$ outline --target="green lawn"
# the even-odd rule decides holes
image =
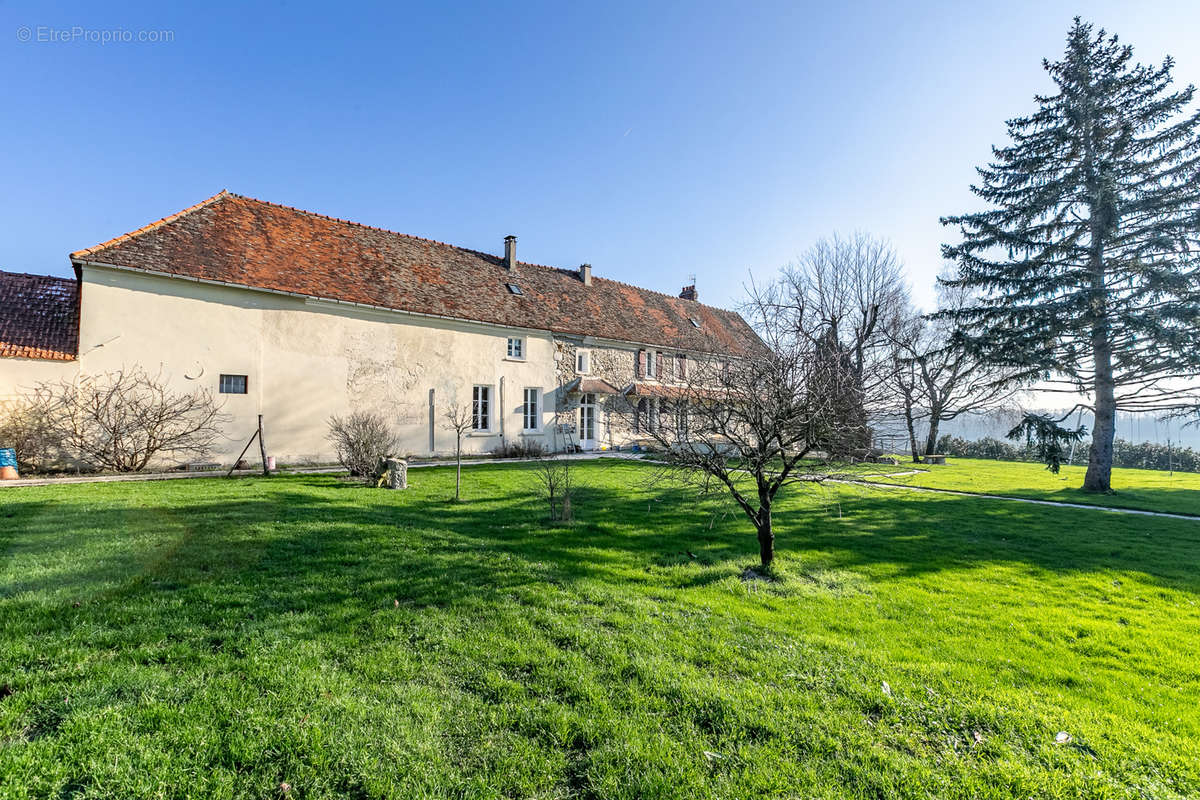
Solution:
[[[486,465],[464,471],[466,502],[452,504],[453,469],[414,470],[409,492],[364,489],[330,476],[77,485],[0,490],[0,797],[392,798],[740,797],[1177,798],[1200,796],[1200,523],[841,485],[794,495],[777,516],[779,582],[742,581],[742,569],[755,561],[756,543],[729,504],[645,487],[651,466],[608,461],[576,468],[578,524],[564,528],[544,524],[524,465]]]
[[[1200,474],[1133,469],[1113,469],[1112,478],[1113,494],[1104,495],[1081,491],[1086,466],[1064,466],[1057,475],[1048,471],[1043,464],[948,457],[946,465],[914,465],[910,463],[880,472],[918,468],[926,471],[913,475],[871,479],[899,484],[1112,507],[1200,515]]]

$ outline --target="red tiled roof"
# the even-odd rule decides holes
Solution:
[[[577,378],[565,387],[566,392],[575,392],[587,394],[606,394],[613,395],[621,393],[619,389],[603,379],[593,378]]]
[[[223,192],[183,211],[94,247],[70,254],[75,262],[92,262],[425,314],[700,351],[741,351],[752,332],[738,314],[598,277],[585,287],[576,271],[519,262],[515,271],[507,270],[501,257]],[[510,293],[507,283],[519,285],[522,295]]]
[[[21,358],[55,360],[74,360],[77,355],[78,342],[79,294],[77,280],[0,271],[0,358]]]
[[[693,385],[685,386],[662,384],[634,383],[623,393],[627,396],[656,398],[674,400],[699,400],[707,399],[718,400],[726,396],[720,388],[707,388]]]

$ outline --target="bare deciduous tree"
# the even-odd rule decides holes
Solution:
[[[827,394],[835,388],[841,396],[829,398],[843,407],[842,420],[858,419],[857,426],[838,425],[840,438],[821,443],[821,447],[840,457],[870,446],[869,418],[884,413],[892,403],[891,390],[887,380],[892,357],[885,327],[908,305],[908,294],[897,255],[889,242],[858,231],[847,237],[836,235],[818,241],[799,262],[784,269],[770,300],[779,304],[779,312],[805,323],[821,334],[814,356],[841,363],[826,372],[842,376],[848,370],[853,379],[825,389]]]
[[[367,478],[371,475],[379,459],[395,455],[400,442],[395,430],[382,413],[374,411],[355,411],[344,417],[331,416],[328,423],[330,429],[327,438],[333,446],[339,463],[348,469],[352,476]]]
[[[953,324],[943,317],[928,318],[910,313],[889,327],[897,364],[893,381],[906,405],[906,415],[916,457],[913,408],[922,408],[915,416],[927,418],[927,434],[923,451],[927,456],[936,453],[940,424],[967,414],[985,413],[1010,406],[1022,387],[1015,382],[1016,374],[1013,369],[987,363],[955,337]],[[957,284],[938,282],[938,314],[953,314],[978,302],[971,292]],[[953,264],[941,274],[941,281],[953,281]]]
[[[137,367],[72,380],[40,384],[26,400],[38,405],[66,450],[80,459],[98,467],[124,472],[141,471],[158,455],[170,455],[178,459],[204,457],[221,434],[220,426],[228,420],[208,389],[199,389],[191,393],[172,393],[161,373],[152,375]]]
[[[832,474],[827,467],[821,471],[805,460],[831,439],[843,439],[859,432],[862,422],[838,400],[865,378],[875,383],[876,375],[862,373],[848,359],[826,357],[821,349],[827,345],[829,325],[794,296],[787,279],[754,290],[744,310],[761,337],[739,343],[730,357],[698,358],[684,380],[660,388],[652,402],[661,404],[659,414],[632,413],[634,431],[653,440],[662,451],[663,477],[682,481],[705,491],[727,491],[755,527],[761,564],[769,567],[776,554],[772,510],[782,489],[799,481],[820,481]],[[730,351],[712,342],[711,352]],[[631,398],[630,409],[639,409],[637,398]]]
[[[915,464],[921,461],[922,449],[918,443],[917,426],[919,421],[928,417],[928,404],[925,384],[919,372],[916,361],[910,357],[911,353],[924,351],[928,323],[919,315],[914,313],[897,316],[890,327],[889,336],[893,344],[893,358],[891,382],[897,392],[912,459]]]
[[[61,465],[65,460],[60,432],[54,424],[49,412],[54,405],[43,395],[44,389],[36,388],[24,397],[4,403],[0,410],[0,442],[15,449],[18,466],[22,472],[43,471]]]
[[[444,416],[450,427],[455,432],[456,472],[456,485],[455,500],[460,501],[461,495],[462,438],[468,432],[474,428],[474,411],[472,405],[456,402],[447,406]]]
[[[539,489],[548,504],[548,520],[567,522],[573,519],[572,496],[573,489],[570,459],[547,454],[539,458],[535,464],[534,471]]]

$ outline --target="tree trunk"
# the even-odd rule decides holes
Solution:
[[[774,537],[772,523],[772,516],[770,506],[760,507],[757,526],[761,565],[766,568],[772,563],[774,556]]]
[[[456,501],[460,500],[461,482],[461,434],[459,434],[456,441],[456,490],[455,499]]]
[[[939,410],[931,410],[928,435],[927,435],[925,451],[926,455],[932,455],[937,453],[937,447],[940,419]]]
[[[1098,210],[1093,206],[1091,218],[1092,249],[1090,266],[1092,283],[1091,314],[1091,339],[1093,353],[1095,408],[1094,428],[1088,466],[1083,487],[1085,491],[1111,493],[1111,476],[1116,407],[1108,313],[1102,241],[1102,227]]]
[[[906,401],[905,408],[905,418],[909,439],[910,450],[912,457],[913,463],[920,463],[920,455],[917,440],[911,402]]]
[[[1106,346],[1096,351],[1095,416],[1088,466],[1083,487],[1085,491],[1105,493],[1111,492],[1111,475],[1113,456],[1113,446],[1115,435],[1115,419],[1116,407],[1112,377],[1111,359]]]

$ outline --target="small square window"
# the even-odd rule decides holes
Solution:
[[[221,374],[219,378],[219,392],[223,394],[246,394],[248,381],[246,375]]]
[[[576,368],[577,373],[585,374],[590,372],[590,352],[585,350],[581,350],[577,352],[576,361],[577,359]]]
[[[507,338],[507,357],[515,359],[524,359],[523,344],[523,338]]]
[[[518,285],[511,283],[506,284],[508,290],[511,294],[518,295],[522,295],[523,293],[521,289]]]

